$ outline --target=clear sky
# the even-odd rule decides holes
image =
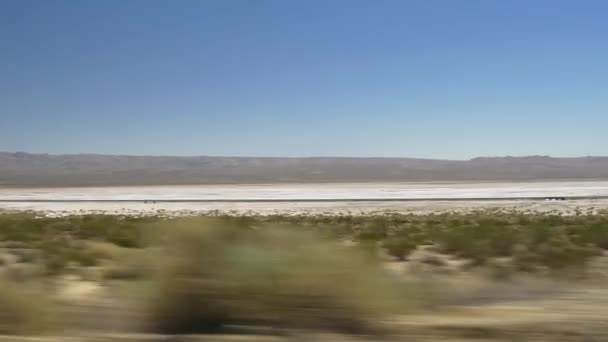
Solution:
[[[194,155],[301,156],[396,156],[463,159],[478,156],[547,154],[557,156],[608,155],[608,1],[562,0],[395,0],[278,0],[158,1],[148,0],[58,1],[0,0],[0,151],[25,151],[29,152]]]

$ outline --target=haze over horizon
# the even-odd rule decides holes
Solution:
[[[4,0],[0,6],[0,150],[61,154],[86,153],[128,155],[195,155],[293,157],[303,156],[398,157],[465,160],[480,156],[515,156],[548,155],[567,157],[608,155],[608,95],[608,46],[604,37],[608,36],[608,2],[596,0],[470,1],[413,0],[361,1],[243,1],[123,1],[83,2],[62,0],[53,2]]]
[[[287,156],[279,155],[275,156],[257,155],[225,155],[203,154],[157,154],[153,153],[147,154],[102,153],[91,153],[87,152],[71,153],[57,153],[39,152],[17,151],[6,151],[0,150],[0,154],[25,155],[30,155],[35,156],[44,155],[57,157],[68,156],[104,156],[112,157],[155,157],[198,158],[203,158],[207,157],[214,158],[231,158],[282,159],[313,159],[317,158],[338,159],[420,159],[433,160],[456,161],[469,161],[477,159],[512,159],[539,158],[562,159],[597,158],[608,158],[608,155],[584,155],[570,156],[548,155],[487,155],[473,156],[469,158],[443,158],[421,157],[397,156],[372,156],[332,155],[323,156],[321,155],[297,155]]]

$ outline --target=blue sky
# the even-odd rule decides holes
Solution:
[[[537,154],[563,156],[608,155],[608,1],[512,0],[398,0],[327,0],[271,1],[255,0],[181,1],[125,0],[84,1],[2,0],[0,4],[0,150],[57,153],[286,156],[395,156],[464,159],[476,156],[519,155]]]

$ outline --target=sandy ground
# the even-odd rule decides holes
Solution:
[[[74,188],[0,188],[0,210],[17,211],[40,211],[52,216],[99,213],[134,215],[153,215],[180,216],[218,213],[240,215],[248,214],[319,215],[398,213],[426,214],[455,211],[460,212],[491,209],[525,211],[556,212],[574,215],[577,211],[594,212],[608,209],[608,199],[586,199],[559,201],[531,200],[509,200],[510,197],[608,196],[608,181],[572,181],[565,182],[489,183],[374,183],[350,184],[286,184],[246,185],[172,186],[136,187]],[[461,199],[466,198],[496,198],[492,200],[429,201],[431,198]],[[286,202],[237,202],[240,199],[284,200]],[[204,200],[209,202],[161,202],[165,200]],[[325,202],[296,202],[303,199],[334,200]],[[417,199],[404,202],[387,201],[396,198]],[[61,202],[61,201],[84,200],[93,202]],[[233,200],[236,202],[212,202],[215,200]],[[160,201],[155,203],[143,201],[153,199]],[[57,202],[34,202],[52,200]],[[127,200],[134,202],[111,202]],[[96,200],[109,202],[94,202]]]

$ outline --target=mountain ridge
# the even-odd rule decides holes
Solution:
[[[0,152],[0,186],[97,186],[154,185],[224,184],[247,183],[379,182],[486,181],[587,180],[608,179],[608,157],[600,156],[568,157],[533,156],[478,157],[467,160],[450,160],[422,158],[376,157],[256,157],[188,156],[153,156],[86,154],[41,154],[21,152]]]

